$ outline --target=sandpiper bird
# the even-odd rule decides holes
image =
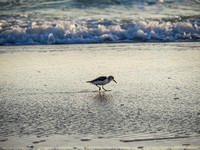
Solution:
[[[107,76],[103,76],[99,77],[93,80],[89,81],[87,81],[87,83],[91,83],[95,85],[99,88],[99,92],[101,89],[101,87],[97,85],[101,85],[104,90],[107,91],[103,86],[104,85],[110,82],[111,81],[115,81],[113,82],[117,83],[114,79],[114,77],[113,76],[105,77]]]

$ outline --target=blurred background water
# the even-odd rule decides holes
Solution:
[[[53,1],[41,0],[37,1],[17,0],[4,0],[0,2],[0,45],[15,45],[56,44],[79,43],[110,43],[129,42],[148,42],[155,41],[160,42],[189,41],[199,41],[200,37],[200,0],[116,0],[59,0]]]

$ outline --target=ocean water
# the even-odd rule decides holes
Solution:
[[[200,0],[116,0],[55,0],[57,1],[51,0],[0,0],[0,45],[23,45],[58,44],[67,44],[71,43],[75,44],[80,43],[113,43],[136,42],[155,42],[200,41]]]

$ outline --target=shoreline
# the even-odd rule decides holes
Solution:
[[[34,45],[36,44],[19,45],[0,45],[0,47],[26,47],[27,45],[27,47],[31,46],[29,47],[38,46],[36,47],[41,46],[64,46],[68,47],[66,46],[82,45],[111,45],[115,44],[119,45],[128,44],[147,44],[145,45],[154,44],[173,44],[186,43],[184,44],[191,43],[199,43],[200,41],[200,40],[195,40],[197,41],[147,41],[147,42],[142,41],[138,41],[130,42],[132,41],[128,42],[130,41],[124,42],[110,42],[94,43],[96,42],[92,43],[69,43],[65,44],[67,43],[59,44],[60,43],[56,44],[38,44]]]

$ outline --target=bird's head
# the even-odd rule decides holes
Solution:
[[[112,80],[116,83],[117,83],[114,79],[114,77],[113,76],[109,76],[108,79],[109,81],[113,81]]]

